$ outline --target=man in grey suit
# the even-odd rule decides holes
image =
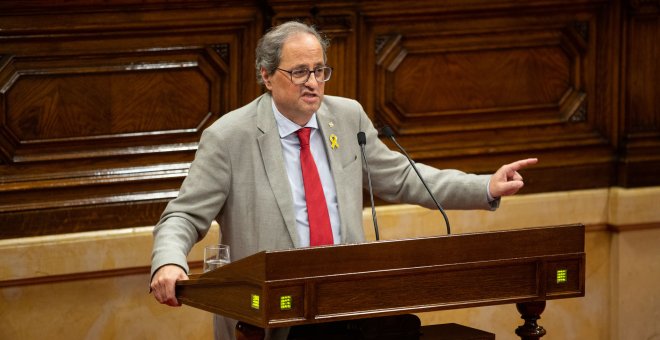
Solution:
[[[324,95],[324,83],[331,78],[332,70],[326,63],[326,50],[328,43],[314,28],[298,22],[289,22],[273,28],[258,42],[256,66],[259,80],[269,91],[245,106],[223,116],[203,132],[197,153],[177,198],[169,203],[154,231],[151,287],[157,301],[172,306],[178,306],[174,291],[175,281],[187,279],[188,267],[186,257],[193,245],[205,236],[213,219],[217,220],[221,228],[222,242],[230,245],[232,259],[237,260],[263,250],[282,249],[315,245],[310,238],[311,211],[317,206],[308,206],[301,167],[300,146],[297,131],[307,126],[311,132],[309,143],[327,207],[323,207],[327,232],[325,244],[358,243],[365,241],[362,224],[363,192],[367,177],[356,135],[362,131],[367,137],[366,155],[370,168],[374,194],[387,201],[416,204],[435,209],[435,205],[403,154],[392,151],[377,138],[377,131],[359,103],[349,99]],[[499,197],[514,194],[524,185],[517,170],[535,163],[537,159],[526,159],[502,166],[494,175],[473,175],[454,170],[440,170],[417,163],[418,168],[438,201],[447,209],[495,209],[499,203]],[[219,338],[232,337],[231,322],[216,324]]]

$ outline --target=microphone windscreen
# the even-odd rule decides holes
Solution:
[[[359,145],[365,145],[366,143],[366,134],[363,132],[361,131],[357,133],[357,137]]]
[[[386,125],[381,130],[381,131],[386,137],[390,138],[394,136],[394,132],[393,131],[390,127]]]

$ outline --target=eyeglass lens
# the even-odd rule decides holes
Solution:
[[[313,73],[315,78],[317,82],[324,82],[329,80],[332,72],[332,68],[328,67],[320,67],[313,70],[301,69],[291,70],[291,78],[293,82],[297,84],[301,84],[306,83],[309,79],[310,75]]]

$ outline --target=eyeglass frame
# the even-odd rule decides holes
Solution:
[[[329,74],[327,78],[328,79],[321,80],[317,79],[316,75],[314,75],[315,79],[318,83],[323,83],[329,81],[331,77],[333,70],[334,69],[330,66],[325,65],[327,66],[317,67],[313,69],[295,69],[287,70],[279,68],[275,68],[278,70],[285,72],[289,74],[289,77],[292,83],[296,85],[302,85],[308,82],[312,74],[321,69],[329,69]],[[296,71],[304,71],[302,70],[307,71],[307,76],[306,76],[304,81],[299,83],[296,83],[293,79],[293,72]]]

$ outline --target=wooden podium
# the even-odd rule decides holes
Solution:
[[[191,275],[189,280],[177,282],[177,298],[184,304],[229,317],[262,328],[272,328],[469,307],[515,303],[526,322],[515,331],[523,339],[539,339],[546,331],[535,323],[545,307],[545,300],[585,296],[585,280],[584,225],[565,225],[557,226],[388,241],[261,252],[201,275]]]

